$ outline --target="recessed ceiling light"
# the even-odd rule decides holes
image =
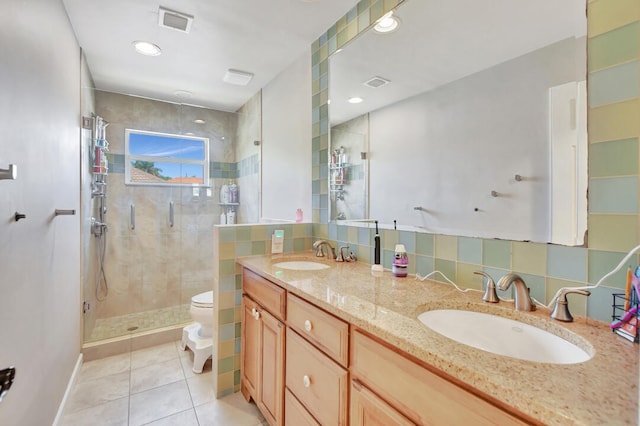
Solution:
[[[155,44],[145,41],[134,41],[132,43],[136,51],[141,54],[148,56],[157,56],[161,54],[161,48]]]
[[[247,85],[252,78],[253,74],[248,72],[232,69],[228,69],[223,78],[223,81],[231,84],[244,86]]]
[[[193,122],[197,124],[205,124],[206,122],[205,120],[201,119],[195,119]]]
[[[363,99],[359,97],[351,97],[353,98],[349,98],[348,101],[349,103],[356,104],[363,102]]]
[[[391,11],[386,14],[376,21],[376,25],[374,26],[374,30],[379,33],[389,33],[395,31],[398,27],[400,23],[399,18],[393,15],[393,11]]]

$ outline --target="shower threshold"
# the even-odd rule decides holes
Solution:
[[[181,326],[192,321],[189,312],[189,304],[185,304],[148,311],[128,314],[124,315],[105,318],[100,318],[96,319],[93,329],[89,337],[85,339],[85,344],[93,343],[105,340],[116,339],[120,337],[128,337],[135,334],[168,327]]]

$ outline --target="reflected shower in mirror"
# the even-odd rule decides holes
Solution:
[[[328,155],[352,142],[358,145],[350,148],[349,159],[361,150],[368,155],[362,166],[365,183],[355,188],[347,187],[339,200],[331,172],[329,176],[331,218],[352,220],[372,217],[382,222],[442,234],[578,245],[583,244],[586,227],[587,150],[586,115],[586,21],[584,0],[526,2],[507,0],[486,2],[405,0],[394,12],[401,25],[392,33],[380,34],[370,29],[330,57],[330,98],[331,146]],[[353,96],[363,99],[361,103],[348,103]],[[366,207],[351,208],[351,201]]]

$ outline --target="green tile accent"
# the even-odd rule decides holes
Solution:
[[[234,385],[240,385],[241,381],[241,371],[239,370],[235,370],[234,373]]]
[[[625,257],[626,253],[612,252],[593,250],[588,250],[588,283],[595,284],[607,274],[618,266],[621,260]],[[635,256],[629,260],[628,265],[624,265],[621,270],[606,279],[601,285],[624,290],[626,286],[626,279],[627,267],[635,268],[638,263],[638,258]]]
[[[338,225],[337,228],[337,240],[340,241],[344,242],[348,241],[348,227],[344,225]]]
[[[395,249],[395,245],[398,244],[399,238],[399,231],[391,230],[385,230],[387,229],[379,231],[381,232],[381,245],[383,249],[394,251]]]
[[[220,310],[218,314],[218,318],[219,324],[229,324],[234,323],[235,309],[231,308],[229,309],[224,309]]]
[[[632,138],[620,140],[591,144],[589,148],[589,175],[591,178],[600,177],[608,177],[638,174],[638,161],[639,155],[638,142],[638,138]]]
[[[483,277],[479,275],[474,274],[474,272],[482,270],[481,266],[477,264],[466,263],[458,262],[456,274],[457,278],[457,284],[461,287],[465,288],[469,288],[478,290],[482,290],[483,281]]]
[[[488,266],[510,270],[511,268],[511,244],[509,241],[497,240],[483,240],[483,264]]]
[[[265,241],[252,241],[251,244],[251,255],[262,255],[266,254],[266,245]]]
[[[354,227],[348,227],[347,238],[347,242],[350,244],[357,244],[358,242],[358,228]]]
[[[252,242],[250,241],[244,241],[240,242],[236,242],[236,249],[235,251],[236,257],[250,256],[252,253]]]
[[[632,177],[610,178],[596,178],[590,179],[589,188],[589,211],[593,213],[638,213],[638,176]]]
[[[553,278],[547,278],[546,283],[546,291],[547,299],[544,303],[548,304],[560,288],[565,287],[573,287],[582,285],[582,283],[573,281],[564,280]],[[572,294],[574,295],[568,295],[569,308],[572,315],[586,315],[587,297],[580,295]]]
[[[587,298],[587,315],[592,318],[607,322],[611,322],[612,318],[612,311],[613,293],[620,293],[620,290],[601,286],[597,288],[589,290],[592,294]],[[573,308],[573,300],[569,300],[570,308]]]
[[[631,62],[616,66],[589,74],[589,91],[588,100],[591,107],[617,102],[637,97],[640,92],[640,62],[636,60]]]
[[[307,250],[306,243],[307,239],[305,238],[294,238],[293,243],[293,251],[298,252]]]
[[[218,362],[218,374],[220,374],[228,372],[232,372],[234,369],[234,357],[228,357],[226,358],[220,359]]]
[[[234,275],[235,273],[235,268],[236,266],[235,259],[227,259],[225,260],[220,260],[219,263],[219,274],[220,276],[229,275]]]
[[[357,252],[356,253],[358,261],[367,264],[372,264],[371,250],[370,246],[366,245],[357,245],[356,248],[357,248]]]
[[[547,257],[546,245],[540,244],[520,242],[512,242],[512,268],[515,272],[542,275],[546,275],[546,255]]]
[[[638,215],[589,214],[588,220],[589,226],[588,245],[592,249],[627,252],[638,244]]]
[[[477,265],[482,263],[482,239],[463,237],[458,237],[457,248],[457,257],[458,261],[460,261],[475,264]]]
[[[235,328],[235,338],[241,338],[241,323],[239,322],[234,324]]]
[[[236,228],[236,240],[239,241],[249,241],[253,238],[251,238],[252,234],[252,228],[248,226],[241,226]]]
[[[423,277],[430,273],[434,271],[435,262],[433,257],[431,256],[416,255],[416,273]]]
[[[236,239],[236,227],[226,227],[224,226],[219,228],[219,238],[220,242],[234,242]]]
[[[457,260],[457,237],[453,236],[437,234],[435,236],[435,257],[440,259]]]
[[[575,281],[586,282],[587,266],[587,249],[576,247],[570,247],[554,245],[550,245],[547,249],[548,254],[547,259],[547,276]]]
[[[590,39],[588,45],[588,64],[590,72],[608,67],[635,59],[640,58],[640,22],[634,22],[630,24],[605,33]]]
[[[457,280],[456,266],[456,262],[454,261],[444,259],[436,258],[434,264],[435,270],[439,271],[449,278],[451,281],[456,282]],[[437,281],[446,282],[442,276],[437,274],[432,278]]]
[[[434,256],[434,235],[432,234],[421,233],[417,233],[416,238],[416,254],[428,256]]]

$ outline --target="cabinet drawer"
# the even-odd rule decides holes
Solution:
[[[328,355],[343,366],[348,367],[348,333],[349,327],[347,323],[327,313],[298,297],[289,293],[287,296],[287,321],[288,325],[317,346]]]
[[[390,348],[375,341],[355,330],[352,334],[352,362],[351,371],[354,379],[358,380],[410,419],[419,424],[449,424],[498,425],[522,425],[526,423],[481,398],[416,364]]]
[[[243,292],[249,295],[267,310],[276,317],[283,321],[285,317],[286,291],[282,288],[257,274],[245,268],[243,271]]]
[[[285,426],[321,426],[308,412],[287,388],[285,391]]]
[[[287,328],[286,335],[286,386],[313,416],[323,425],[347,425],[347,411],[348,375],[347,371],[318,350],[291,329]]]

